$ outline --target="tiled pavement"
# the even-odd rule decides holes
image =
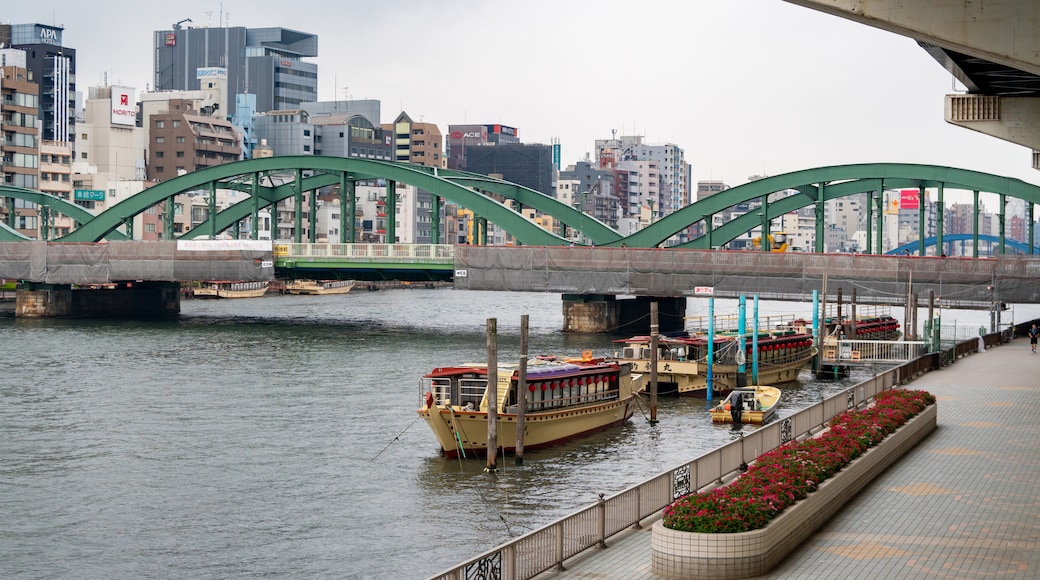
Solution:
[[[822,528],[763,579],[828,579],[889,578],[962,580],[1040,578],[1040,354],[1031,354],[1027,339],[1020,339],[962,359],[944,369],[923,375],[906,387],[931,391],[938,399],[938,429],[892,467],[881,474]],[[566,579],[658,579],[651,571],[650,525],[641,530],[628,532],[609,541],[607,549],[593,549],[566,562],[566,570],[544,573],[541,578]]]

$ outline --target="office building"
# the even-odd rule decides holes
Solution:
[[[519,143],[519,132],[517,128],[499,124],[480,124],[476,125],[449,125],[446,147],[447,165],[448,169],[466,170],[466,152],[468,148],[477,146],[510,144]]]
[[[317,101],[317,65],[302,59],[317,56],[317,35],[278,27],[253,29],[242,27],[197,28],[182,26],[178,23],[168,30],[155,31],[154,36],[154,87],[156,91],[193,89],[197,82],[197,70],[218,67],[226,70],[228,91],[232,94],[252,93],[256,95],[256,111],[300,109],[302,103]],[[230,110],[225,113],[225,118],[234,115],[237,102],[228,98]]]
[[[149,161],[147,167],[147,179],[165,181],[184,173],[241,159],[242,153],[240,136],[230,121],[211,116],[206,116],[193,108],[190,100],[170,99],[167,110],[150,115],[147,119],[149,126]]]
[[[468,148],[466,155],[466,170],[474,173],[499,176],[504,179],[550,196],[555,192],[553,181],[555,167],[552,161],[552,154],[550,145],[513,143],[511,144],[478,146]]]

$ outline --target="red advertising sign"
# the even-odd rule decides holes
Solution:
[[[176,45],[176,33],[165,33],[165,46],[171,47]]]
[[[917,190],[900,190],[900,209],[920,209],[919,191]]]

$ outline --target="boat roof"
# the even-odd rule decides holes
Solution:
[[[526,372],[527,380],[541,380],[580,374],[588,372],[600,372],[617,370],[618,363],[597,358],[587,362],[580,359],[557,359],[553,357],[546,358],[534,357],[528,361]],[[437,367],[425,376],[430,377],[440,377],[469,372],[487,374],[487,363],[470,362],[448,367]],[[511,375],[519,371],[519,362],[500,362],[497,367],[500,375]]]
[[[708,343],[708,336],[699,334],[692,336],[658,336],[658,345],[703,345]],[[811,334],[800,332],[792,329],[779,331],[773,330],[759,330],[759,342],[796,338],[811,338]],[[647,335],[639,335],[624,339],[619,339],[612,341],[616,343],[639,344],[647,344],[651,341],[651,337]],[[716,333],[714,337],[714,343],[726,343],[737,339],[739,335],[730,333]],[[755,338],[752,330],[745,334],[745,340],[750,342]]]

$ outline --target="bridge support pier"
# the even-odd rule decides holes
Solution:
[[[583,333],[646,334],[650,333],[650,303],[657,301],[659,311],[659,326],[661,332],[683,331],[687,302],[685,297],[636,297],[631,299],[619,300],[613,295],[572,295],[566,294],[562,296],[563,302],[564,332]]]
[[[73,289],[71,285],[51,284],[28,284],[16,292],[15,316],[26,318],[101,317],[164,318],[176,316],[180,311],[180,285],[176,282],[124,282],[114,285],[88,289]]]

